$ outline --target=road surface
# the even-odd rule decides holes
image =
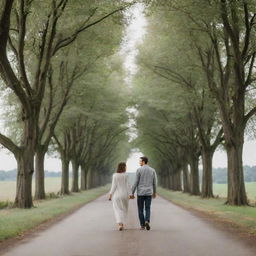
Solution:
[[[136,200],[130,201],[129,214],[129,218],[126,231],[118,231],[116,227],[112,209],[112,203],[107,200],[107,194],[86,205],[81,208],[61,221],[56,223],[47,229],[40,232],[36,233],[31,237],[23,239],[18,245],[1,255],[8,256],[101,256],[193,256],[255,256],[256,252],[252,248],[248,248],[242,241],[235,238],[228,233],[215,228],[212,224],[189,212],[159,197],[153,201],[152,208],[151,231],[140,231],[137,215]]]

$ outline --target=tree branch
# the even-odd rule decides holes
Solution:
[[[18,152],[20,152],[20,149],[11,139],[0,133],[0,144],[1,144],[11,152],[15,155],[17,155]]]
[[[19,3],[19,10],[20,12],[18,16],[19,18],[19,23],[18,28],[19,26],[18,43],[18,48],[17,50],[18,56],[19,70],[21,77],[22,84],[30,97],[32,94],[32,89],[28,80],[28,79],[25,66],[24,57],[25,38],[26,34],[26,21],[28,13],[28,12],[24,10],[26,9],[30,6],[25,6],[25,4],[24,0],[20,0]]]
[[[10,19],[13,2],[13,0],[2,0],[5,2],[2,4],[3,8],[1,9],[0,18],[0,71],[1,77],[2,77],[7,87],[11,88],[17,96],[22,104],[26,109],[29,109],[29,105],[27,100],[26,95],[20,84],[20,82],[16,76],[15,73],[12,68],[7,56],[7,44],[9,36],[10,23]]]
[[[245,115],[244,120],[245,126],[246,124],[251,117],[255,114],[256,114],[256,106],[253,108]]]
[[[65,38],[58,41],[55,46],[53,51],[53,55],[60,49],[72,43],[77,37],[80,33],[93,26],[103,21],[114,14],[121,11],[130,6],[134,3],[129,3],[131,4],[126,5],[111,12],[104,16],[89,24],[88,25],[84,24],[79,28],[71,35]],[[87,19],[84,23],[87,23],[92,17],[96,13],[96,9],[94,9],[90,16]]]

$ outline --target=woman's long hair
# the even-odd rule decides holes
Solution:
[[[117,169],[117,173],[122,173],[126,172],[126,163],[122,162],[120,164],[119,162]]]

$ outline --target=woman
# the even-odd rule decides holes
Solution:
[[[113,174],[111,190],[110,191],[109,200],[112,200],[113,204],[114,213],[118,227],[120,231],[124,229],[124,224],[126,221],[128,213],[128,209],[129,195],[131,195],[131,187],[130,187],[128,174],[124,172],[126,172],[126,163],[122,162],[118,164],[117,172]]]

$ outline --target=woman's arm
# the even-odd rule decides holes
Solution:
[[[126,179],[127,192],[130,198],[131,194],[132,196],[131,184],[130,186],[129,177],[127,174]]]
[[[116,183],[115,174],[113,174],[112,179],[112,183],[110,192],[109,199],[110,201],[112,199],[112,195],[113,195],[115,191],[117,186]]]

